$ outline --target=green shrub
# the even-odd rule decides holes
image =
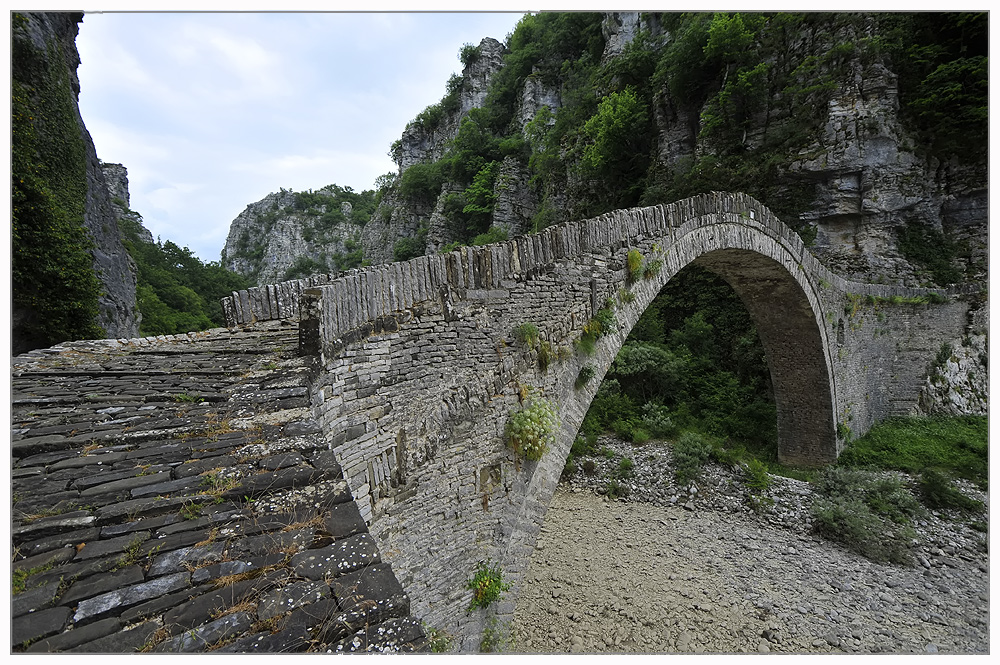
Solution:
[[[643,255],[636,249],[630,249],[627,254],[626,261],[627,277],[627,281],[631,283],[637,281],[642,275]]]
[[[405,198],[418,200],[428,203],[433,201],[440,192],[444,179],[441,162],[416,163],[405,170],[400,177],[398,193]]]
[[[472,591],[472,598],[468,610],[470,611],[477,608],[485,608],[500,597],[511,585],[503,580],[503,572],[497,567],[485,562],[480,562],[475,573],[471,579],[466,582],[466,588]]]
[[[911,561],[904,533],[888,528],[883,520],[879,519],[865,503],[855,498],[849,498],[838,501],[824,498],[815,500],[811,509],[814,519],[814,529],[819,535],[842,544],[851,550],[876,562],[891,562],[905,564]]]
[[[481,55],[481,51],[480,47],[466,42],[461,48],[459,54],[459,58],[463,65],[466,66],[470,65],[479,59]]]
[[[615,476],[620,479],[624,479],[631,478],[634,473],[634,464],[631,458],[623,457],[619,462],[619,463]]]
[[[887,519],[897,524],[909,524],[913,518],[919,516],[922,512],[920,504],[906,486],[903,481],[897,478],[889,477],[875,480],[871,489],[866,492],[865,500],[874,513]]]
[[[745,476],[744,482],[749,489],[755,493],[766,491],[771,486],[771,478],[769,474],[767,465],[755,458],[748,461],[744,470]]]
[[[580,389],[584,386],[595,376],[596,372],[594,365],[588,364],[581,368],[575,381],[573,386],[577,389]]]
[[[575,475],[577,471],[577,467],[576,462],[574,457],[571,453],[567,458],[561,475],[563,479],[568,479]]]
[[[559,423],[555,409],[549,402],[539,397],[531,397],[526,407],[512,414],[505,431],[508,445],[520,456],[533,461],[540,459],[550,444],[554,442]]]
[[[611,423],[611,428],[618,438],[638,444],[645,443],[651,438],[649,431],[644,428],[638,419],[630,418],[619,418]]]
[[[597,435],[590,435],[584,436],[578,435],[574,441],[571,448],[571,455],[580,456],[590,455],[594,454],[597,439]]]
[[[879,562],[910,563],[909,544],[914,534],[909,525],[911,519],[920,514],[920,506],[900,480],[893,478],[879,478],[873,473],[865,470],[831,466],[814,478],[813,485],[816,495],[811,510],[814,517],[814,530],[822,536],[840,543],[863,556]]]
[[[927,468],[922,471],[919,482],[919,487],[924,504],[933,509],[955,509],[967,512],[978,512],[984,509],[984,503],[966,496],[957,489],[946,474],[932,468]]]
[[[719,444],[721,445],[713,446],[712,455],[712,459],[720,465],[731,467],[735,467],[741,464],[748,455],[747,449],[743,445],[739,444],[728,446]],[[765,471],[768,469],[765,464]],[[751,457],[754,461],[756,458]]]
[[[508,232],[501,228],[491,226],[487,232],[478,235],[474,237],[471,243],[474,246],[481,246],[506,241],[508,238]]]
[[[393,261],[404,261],[424,255],[426,247],[426,242],[418,238],[405,237],[398,240],[393,246]]]
[[[700,476],[704,465],[712,456],[713,446],[709,439],[703,435],[696,432],[685,431],[673,445],[673,460],[675,467],[675,474],[679,484],[684,485],[697,480]]]
[[[648,262],[643,271],[643,277],[648,280],[653,278],[658,275],[661,269],[662,269],[663,261],[658,259]]]
[[[651,403],[646,403],[642,409],[642,422],[643,426],[652,436],[661,438],[673,436],[677,431],[677,427],[670,415],[669,409],[664,406]]]
[[[533,348],[538,341],[539,333],[538,327],[531,323],[521,323],[514,331],[514,335],[518,342]]]
[[[630,490],[627,486],[623,485],[616,480],[611,479],[606,483],[603,489],[603,493],[613,500],[630,495]]]

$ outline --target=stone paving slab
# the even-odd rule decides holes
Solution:
[[[370,536],[324,433],[310,415],[311,359],[297,357],[298,329],[290,322],[269,322],[244,328],[156,338],[68,343],[13,358],[11,375],[12,595],[11,652],[49,653],[373,651],[426,651],[428,642],[419,621],[409,617],[409,601]]]

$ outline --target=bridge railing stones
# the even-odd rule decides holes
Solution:
[[[299,318],[302,293],[317,287],[330,286],[335,309],[329,316],[335,328],[346,332],[439,296],[442,286],[465,290],[497,288],[501,282],[562,259],[566,259],[597,249],[617,249],[631,245],[641,238],[666,234],[673,238],[699,226],[714,224],[708,217],[721,212],[742,216],[764,227],[787,247],[813,275],[828,282],[835,291],[880,297],[915,297],[942,290],[850,281],[828,270],[809,252],[799,236],[756,200],[744,194],[714,192],[674,203],[607,213],[592,219],[562,223],[534,234],[482,247],[463,247],[443,255],[422,256],[408,261],[354,269],[338,274],[323,274],[234,292],[221,300],[228,328],[262,321]],[[960,295],[978,287],[968,285],[949,289],[947,293]]]

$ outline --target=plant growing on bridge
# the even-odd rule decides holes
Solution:
[[[643,270],[643,275],[645,279],[649,280],[657,276],[662,268],[663,262],[661,259],[655,259],[647,263]]]
[[[534,347],[538,340],[539,336],[539,331],[536,325],[528,322],[520,324],[514,331],[514,334],[517,341],[530,347]]]
[[[499,567],[486,562],[480,562],[475,573],[471,579],[466,582],[466,588],[472,590],[472,598],[468,610],[471,611],[477,608],[486,608],[511,587],[510,583],[504,581],[502,572]]]
[[[555,408],[546,400],[540,397],[531,397],[524,408],[513,413],[505,429],[505,433],[508,445],[514,450],[516,455],[534,461],[540,459],[549,446],[555,439],[555,433],[559,425],[558,417]]]
[[[627,280],[630,284],[636,281],[643,275],[643,255],[636,249],[630,249],[627,254],[626,260],[627,276]]]
[[[575,389],[580,389],[588,383],[596,374],[596,369],[593,364],[587,364],[582,367],[579,372],[574,385]]]
[[[552,360],[553,352],[549,342],[544,340],[539,342],[538,347],[538,365],[542,372],[546,372]]]

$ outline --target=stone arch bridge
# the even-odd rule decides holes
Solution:
[[[71,343],[17,357],[12,364],[13,565],[25,589],[13,597],[12,646],[19,650],[340,650],[425,648],[420,619],[459,638],[459,650],[475,651],[488,614],[508,618],[572,441],[604,374],[642,312],[672,276],[692,262],[717,273],[731,283],[756,321],[770,366],[777,404],[780,458],[791,464],[814,466],[834,461],[847,440],[885,417],[915,411],[920,388],[942,343],[963,337],[971,308],[965,295],[851,282],[824,269],[795,235],[758,202],[744,195],[714,193],[662,206],[620,211],[492,245],[242,291],[222,301],[230,328],[172,338]],[[504,428],[527,392],[541,396],[557,407],[560,425],[555,442],[537,463],[518,460],[504,442]],[[485,559],[500,564],[514,589],[487,611],[468,612],[467,580]],[[612,314],[617,324],[586,353],[577,344],[590,320]],[[538,344],[519,343],[513,331],[526,322],[539,328]],[[628,253],[642,258],[642,278],[628,271]],[[576,386],[585,365],[595,372],[590,382]]]
[[[720,275],[734,288],[755,320],[772,376],[778,415],[779,458],[790,465],[817,466],[834,461],[850,437],[863,434],[878,420],[915,411],[920,387],[941,344],[962,336],[970,309],[960,294],[849,281],[824,268],[795,234],[755,199],[741,194],[711,193],[671,204],[615,212],[485,247],[464,247],[450,253],[239,292],[223,302],[231,326],[269,319],[299,318],[300,351],[320,359],[312,404],[369,526],[422,616],[467,637],[478,633],[483,617],[467,616],[465,583],[478,560],[495,560],[518,583],[574,437],[602,378],[640,315],[672,276],[692,262]],[[537,462],[519,462],[504,441],[504,427],[527,390],[557,405],[561,425],[554,446]],[[575,348],[585,326],[604,307],[613,311],[617,329],[599,338],[592,356]],[[534,324],[552,360],[539,362],[540,345],[519,344],[513,331],[524,322]],[[626,259],[633,249],[643,258],[644,276],[633,280]],[[576,380],[585,364],[594,368],[594,378],[580,388]],[[501,615],[512,613],[512,601],[495,609]]]

